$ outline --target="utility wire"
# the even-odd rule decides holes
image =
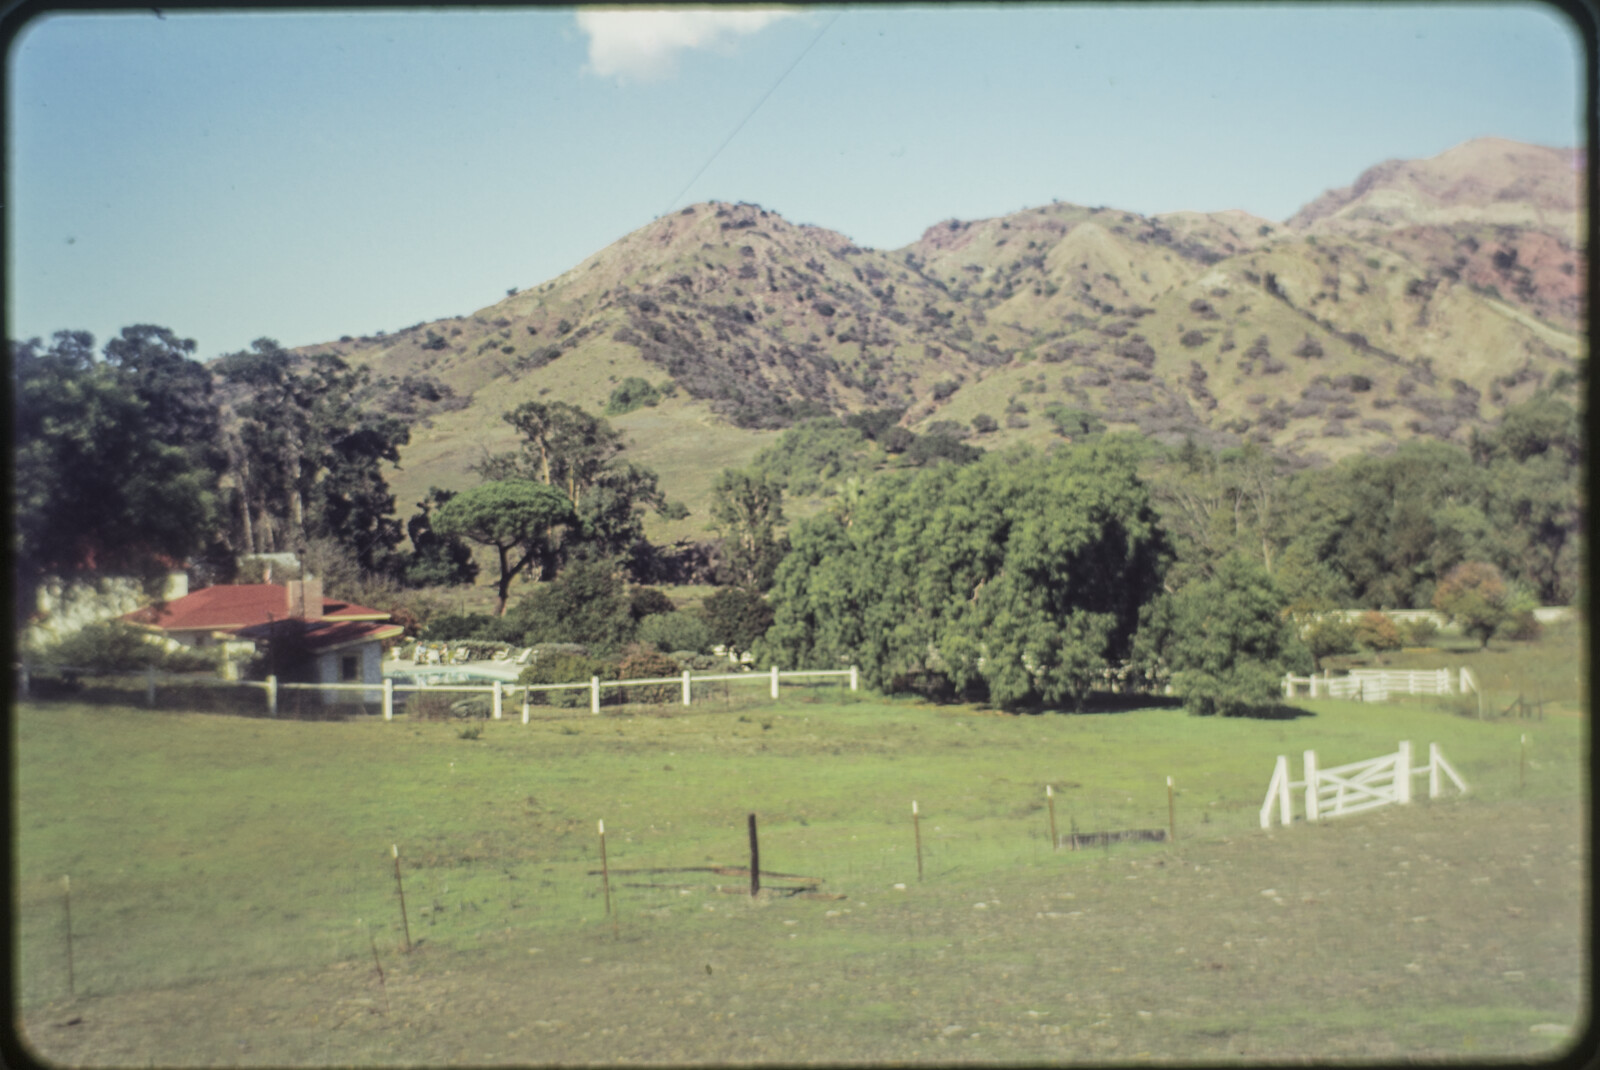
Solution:
[[[663,216],[670,212],[694,184],[715,161],[746,124],[827,32],[844,12],[839,10],[822,28],[806,47],[745,115],[736,126],[662,212]]]

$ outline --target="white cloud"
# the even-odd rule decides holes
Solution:
[[[589,37],[589,68],[598,74],[644,80],[663,77],[672,72],[676,55],[687,49],[727,48],[737,38],[755,33],[775,21],[796,14],[791,10],[774,9],[684,8],[654,9],[627,8],[623,9],[587,9],[577,12],[578,27]]]

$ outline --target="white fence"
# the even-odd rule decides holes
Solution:
[[[768,682],[771,699],[779,698],[781,679],[847,677],[851,692],[859,690],[859,674],[856,666],[840,670],[807,670],[781,671],[774,665],[767,674],[749,672],[696,675],[685,669],[680,676],[624,680],[603,680],[592,676],[589,681],[559,684],[525,685],[497,680],[483,685],[449,684],[397,684],[389,677],[378,683],[288,683],[269,675],[265,681],[243,681],[209,677],[183,676],[185,682],[227,687],[257,688],[264,691],[269,716],[277,716],[280,691],[311,691],[336,694],[362,691],[362,702],[381,702],[384,720],[393,720],[396,692],[452,692],[490,694],[492,698],[491,716],[497,720],[503,717],[506,702],[521,692],[523,724],[530,722],[530,693],[581,689],[590,692],[590,713],[599,714],[602,689],[652,685],[681,685],[681,704],[691,705],[694,684],[723,681]],[[149,668],[144,674],[147,706],[155,706],[158,679],[166,675]],[[23,698],[28,696],[30,687],[30,667],[18,665],[18,685]],[[63,666],[38,666],[34,669],[71,669]]]
[[[1291,792],[1303,788],[1306,820],[1314,822],[1324,817],[1344,816],[1387,805],[1412,802],[1412,777],[1427,775],[1430,799],[1441,794],[1441,775],[1448,777],[1462,793],[1468,789],[1466,783],[1444,758],[1437,744],[1430,743],[1428,765],[1413,769],[1410,741],[1402,741],[1395,753],[1325,769],[1318,768],[1315,751],[1304,751],[1304,779],[1291,781],[1287,757],[1279,755],[1260,815],[1260,827],[1270,829],[1274,804],[1278,807],[1280,822],[1287,827],[1293,820]]]
[[[1479,691],[1476,679],[1468,668],[1462,667],[1454,675],[1450,669],[1424,670],[1355,669],[1345,676],[1334,677],[1330,675],[1301,677],[1286,675],[1283,681],[1284,697],[1291,699],[1299,697],[1301,687],[1307,688],[1307,697],[1345,698],[1360,701],[1387,701],[1393,694],[1412,694],[1444,695]]]

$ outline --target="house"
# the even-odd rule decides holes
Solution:
[[[403,627],[390,622],[388,612],[323,597],[320,580],[314,578],[282,584],[254,584],[215,586],[125,615],[122,619],[188,647],[224,646],[229,660],[251,656],[263,647],[270,673],[285,682],[381,684],[382,643],[402,635]],[[324,703],[377,701],[377,691],[322,691]]]

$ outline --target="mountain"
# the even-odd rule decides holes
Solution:
[[[598,411],[621,380],[637,376],[675,391],[663,403],[613,419],[634,441],[629,456],[660,471],[668,494],[697,505],[722,467],[744,464],[782,428],[812,415],[895,407],[914,431],[940,424],[987,448],[1055,437],[1045,407],[1063,405],[1170,442],[1190,435],[1213,445],[1255,439],[1305,463],[1384,448],[1418,434],[1459,441],[1543,384],[1573,389],[1581,373],[1583,261],[1578,251],[1585,161],[1578,153],[1484,138],[1423,161],[1383,163],[1278,224],[1241,212],[1142,214],[1059,202],[991,219],[938,222],[907,248],[886,252],[858,247],[843,235],[749,204],[699,203],[645,225],[558,277],[463,316],[314,347],[372,369],[376,399],[413,421],[413,438],[395,482],[402,509],[432,485],[463,486],[472,462],[513,442],[499,414],[530,398],[564,399]],[[658,537],[701,534],[704,515],[652,533]],[[999,425],[987,434],[972,431],[981,416]]]

